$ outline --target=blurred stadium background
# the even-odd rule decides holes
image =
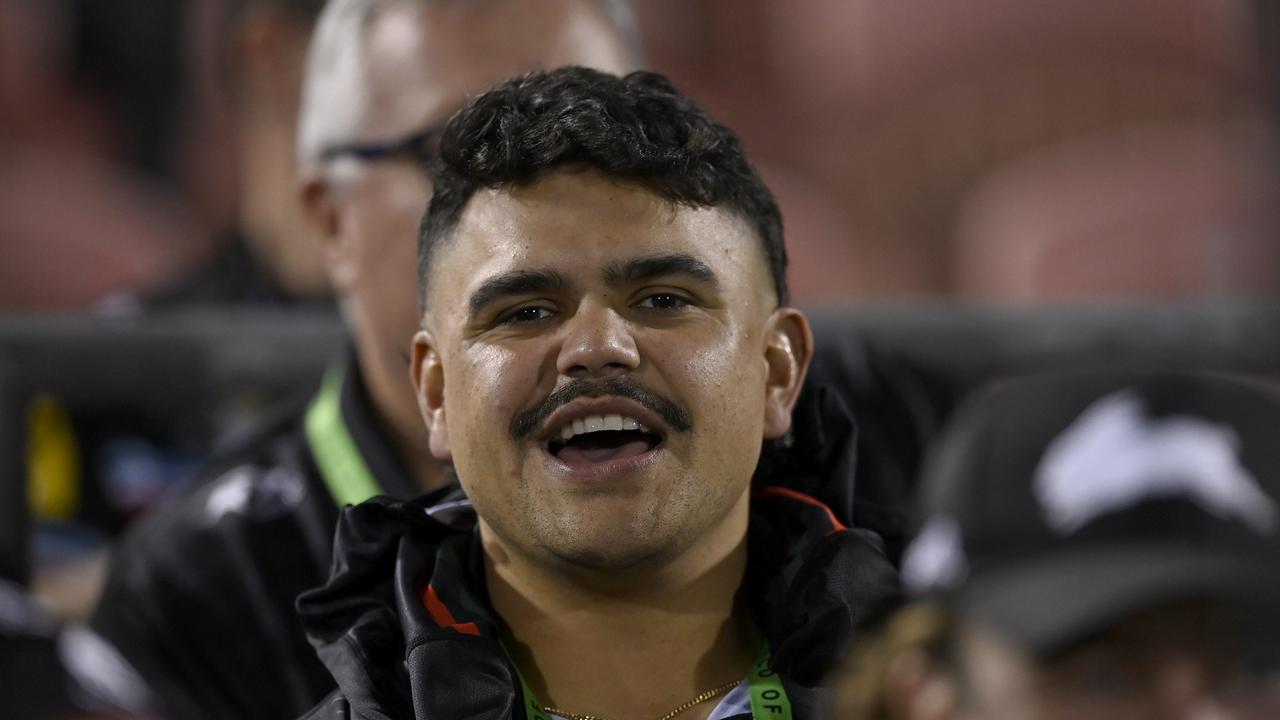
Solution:
[[[1280,170],[1276,112],[1280,90],[1280,10],[1269,0],[1091,0],[1066,4],[1020,0],[803,0],[637,0],[635,8],[648,60],[740,133],[784,209],[797,303],[816,312],[820,343],[856,343],[906,356],[927,379],[959,393],[1010,372],[1102,360],[1198,367],[1276,377],[1280,371]],[[254,158],[231,150],[261,105],[245,106],[255,56],[236,26],[251,0],[0,0],[0,422],[0,575],[28,584],[63,617],[75,617],[91,603],[100,553],[123,528],[196,470],[216,442],[243,430],[247,419],[285,398],[305,396],[344,341],[340,319],[316,283],[283,283],[297,291],[232,302],[157,300],[216,260],[239,228],[253,226],[252,203],[239,199]],[[291,177],[258,178],[272,202],[293,203]]]

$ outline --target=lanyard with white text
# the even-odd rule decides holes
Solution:
[[[768,644],[765,643],[748,677],[748,686],[752,711],[752,717],[756,720],[771,718],[779,720],[792,720],[792,708],[788,697],[778,675],[769,668],[770,654]],[[551,720],[551,716],[545,711],[543,706],[531,691],[517,670],[525,703],[526,716],[527,720]]]

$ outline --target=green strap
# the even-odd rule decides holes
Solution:
[[[521,685],[521,689],[525,707],[525,716],[526,720],[550,720],[550,715],[546,713],[539,701],[529,688],[518,668],[516,668],[516,673]],[[514,661],[511,666],[514,668]]]
[[[765,643],[748,677],[748,683],[753,719],[775,718],[781,720],[792,720],[792,710],[790,702],[780,679],[769,667],[770,653],[768,644]],[[527,720],[549,720],[550,716],[545,711],[542,705],[529,688],[517,668],[517,676],[520,682],[524,700]]]
[[[381,488],[359,452],[342,416],[340,402],[344,371],[335,367],[326,372],[321,388],[308,410],[305,421],[307,439],[321,475],[337,505],[341,506],[358,504],[382,492]]]
[[[792,720],[792,707],[780,678],[769,666],[770,654],[768,645],[766,642],[752,670],[748,680],[753,719],[760,720],[767,718],[776,718],[780,720]]]

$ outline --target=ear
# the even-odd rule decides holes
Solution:
[[[444,402],[444,372],[430,332],[426,330],[420,330],[413,339],[410,373],[415,390],[420,411],[429,432],[429,444],[432,455],[439,461],[448,461],[452,460]]]
[[[346,295],[355,283],[358,265],[354,256],[354,249],[345,239],[340,203],[339,190],[321,174],[318,168],[303,169],[298,185],[298,191],[304,214],[310,233],[321,243],[326,269],[331,285],[339,295]]]
[[[807,319],[798,309],[783,307],[774,312],[766,327],[765,359],[767,368],[766,407],[764,433],[765,439],[776,439],[784,436],[790,427],[792,410],[798,397],[812,357],[813,339]]]
[[[922,650],[914,649],[903,653],[891,660],[885,672],[884,698],[888,716],[894,720],[947,720],[957,717],[956,694],[953,679]]]

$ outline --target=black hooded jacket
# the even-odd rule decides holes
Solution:
[[[300,596],[298,606],[304,629],[340,688],[306,718],[384,718],[518,720],[544,717],[528,710],[518,675],[501,645],[504,629],[488,602],[474,511],[465,500],[437,506],[378,498],[346,510],[339,522],[332,573],[328,585]],[[820,683],[859,625],[897,600],[897,577],[874,534],[845,528],[826,505],[795,490],[770,486],[755,490],[748,536],[748,564],[743,590],[757,624],[769,643],[773,668],[781,677],[796,718],[821,717],[825,695]]]

